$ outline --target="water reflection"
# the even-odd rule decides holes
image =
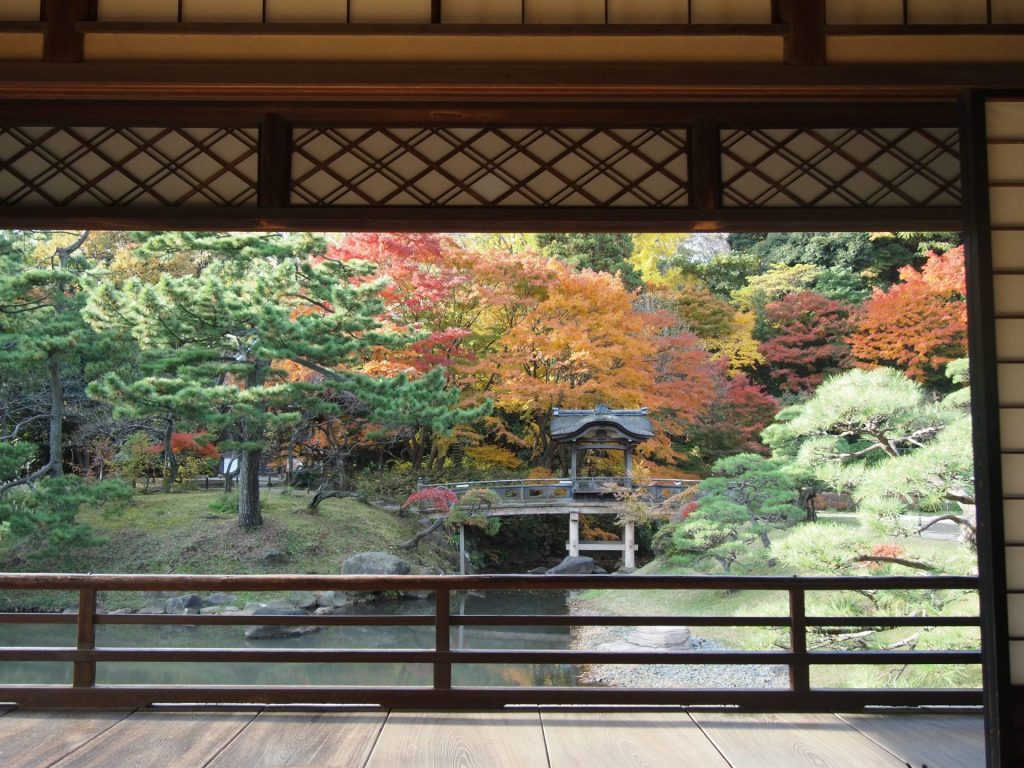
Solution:
[[[170,685],[365,686],[429,686],[432,682],[432,668],[429,664],[223,663],[100,663],[97,668],[98,684]],[[257,641],[244,639],[245,626],[208,626],[98,625],[96,644],[100,647],[171,648],[360,649],[433,649],[434,630],[433,626],[367,627],[326,627],[300,637]],[[452,628],[452,648],[483,649],[564,649],[570,646],[570,629],[565,627],[473,627]],[[453,684],[461,686],[518,686],[541,685],[572,686],[577,684],[577,669],[571,665],[457,665],[453,670]],[[452,594],[452,614],[566,614],[565,593],[555,591]],[[74,625],[0,625],[0,646],[70,646],[74,644]],[[4,662],[0,664],[0,684],[68,684],[72,680],[70,663],[33,662],[29,663]],[[346,613],[366,615],[417,615],[434,613],[432,600],[399,600],[346,608]]]

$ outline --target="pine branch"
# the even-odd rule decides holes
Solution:
[[[29,475],[20,478],[16,478],[0,484],[0,496],[2,496],[12,489],[24,485],[30,485],[50,472],[53,467],[52,463],[48,463]]]
[[[972,531],[976,530],[976,526],[966,519],[966,518],[951,514],[946,514],[934,518],[924,525],[917,529],[915,533],[919,534],[941,521],[952,521],[968,528]]]
[[[902,558],[878,555],[861,555],[854,559],[854,562],[869,562],[888,563],[905,566],[911,568],[933,572],[937,569],[933,566],[919,561],[915,561]]]

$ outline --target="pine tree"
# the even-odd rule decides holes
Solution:
[[[118,482],[90,484],[77,475],[64,475],[65,426],[68,399],[80,393],[82,374],[89,364],[107,355],[102,340],[81,318],[82,295],[81,282],[88,265],[82,253],[90,232],[74,235],[13,232],[0,236],[0,415],[0,523],[8,524],[15,534],[40,536],[52,547],[90,540],[88,528],[75,520],[79,507],[125,501],[128,489]]]
[[[88,316],[96,326],[126,328],[144,352],[143,376],[132,381],[113,371],[94,384],[92,391],[124,408],[147,412],[173,412],[182,420],[221,435],[219,447],[238,451],[239,525],[248,529],[263,524],[259,504],[259,467],[271,435],[307,416],[328,413],[337,406],[321,394],[343,382],[357,390],[367,379],[350,372],[374,348],[390,349],[408,343],[412,337],[384,328],[381,322],[383,281],[372,279],[373,267],[365,262],[315,259],[309,256],[323,244],[304,236],[258,235],[182,235],[185,246],[213,254],[209,264],[195,275],[164,276],[153,285],[133,277],[120,285],[98,282],[89,298]],[[290,375],[286,362],[318,374],[304,381]]]

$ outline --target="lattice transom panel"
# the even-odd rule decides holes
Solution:
[[[750,129],[721,131],[722,196],[725,207],[866,207],[953,206],[961,204],[960,158],[958,133],[955,128],[875,128],[869,129]]]
[[[688,206],[687,129],[587,128],[309,128],[294,131],[291,202],[298,206],[359,206],[589,208],[678,208]]]
[[[0,205],[43,206],[254,206],[257,199],[258,153],[258,129],[210,128],[116,128],[84,127],[78,128],[26,127],[0,129]]]

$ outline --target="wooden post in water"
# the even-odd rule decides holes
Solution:
[[[623,531],[623,542],[624,546],[623,553],[623,564],[625,569],[633,570],[636,566],[635,555],[635,524],[632,520],[625,523]]]
[[[569,556],[578,557],[580,553],[579,542],[579,512],[571,512],[569,515]]]

